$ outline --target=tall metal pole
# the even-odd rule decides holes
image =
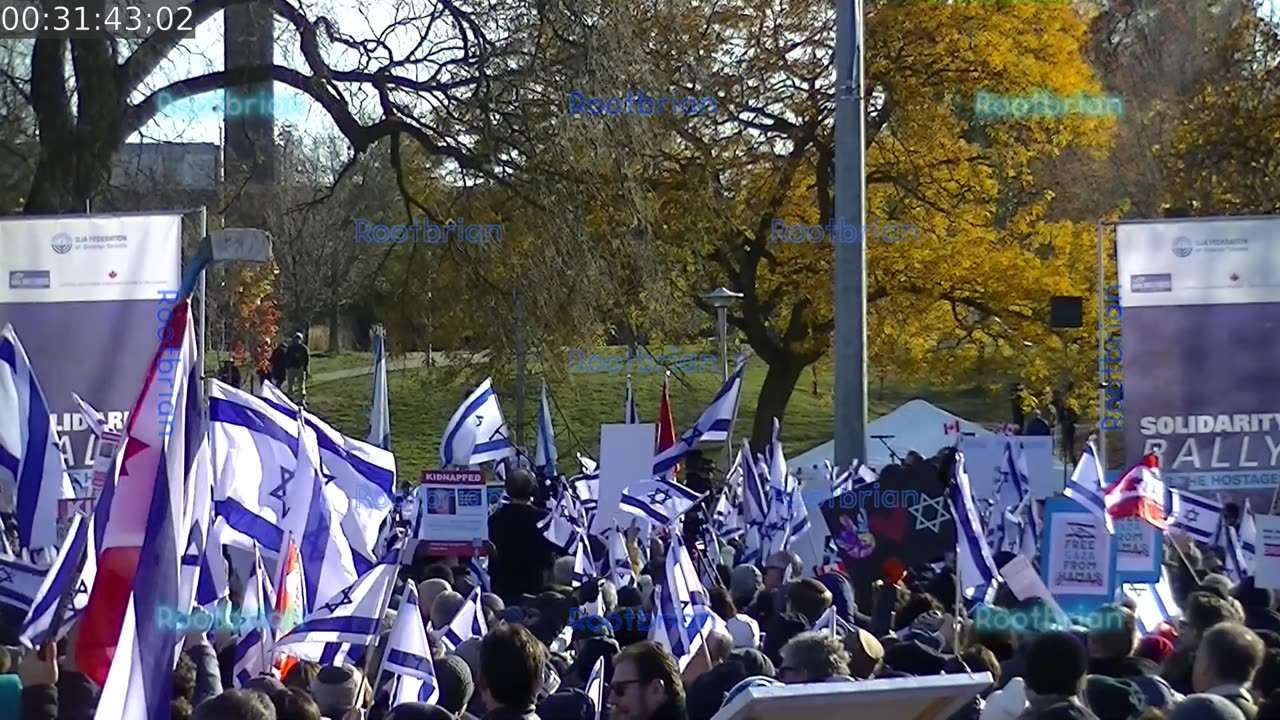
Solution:
[[[517,288],[515,297],[516,309],[516,326],[515,330],[516,348],[516,393],[517,397],[516,420],[516,445],[524,448],[525,388],[526,352],[525,337],[524,297],[522,291]]]
[[[200,295],[200,323],[199,327],[200,349],[199,366],[201,370],[200,376],[203,382],[206,375],[207,355],[207,317],[208,313],[207,294],[207,270],[201,272],[199,289]],[[200,210],[200,222],[199,229],[201,240],[208,236],[208,215],[207,206],[203,206]]]
[[[728,377],[727,352],[727,307],[716,307],[717,319],[717,328],[722,375],[722,384],[727,381]]]
[[[1105,259],[1105,223],[1100,220],[1096,227],[1098,314],[1099,327],[1098,332],[1098,367],[1099,385],[1098,389],[1099,405],[1099,414],[1097,438],[1097,450],[1099,462],[1104,471],[1109,469],[1107,462],[1107,440],[1105,424],[1107,409],[1107,383],[1105,339],[1105,322],[1106,312],[1105,308],[1106,288]]]
[[[866,277],[863,229],[865,225],[865,102],[863,90],[863,23],[862,0],[836,0],[835,206],[835,222],[858,227],[858,242],[834,242],[835,400],[834,455],[836,467],[846,467],[855,459],[866,460],[867,383],[866,378]]]

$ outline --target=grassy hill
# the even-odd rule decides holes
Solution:
[[[455,366],[403,370],[389,373],[392,448],[398,459],[400,476],[406,480],[439,465],[439,447],[444,428],[455,409],[476,384],[475,369]],[[560,373],[560,377],[547,377],[562,472],[576,472],[575,450],[597,458],[600,424],[622,421],[626,376],[619,373]],[[817,369],[817,396],[813,391],[813,376],[806,373],[792,395],[782,433],[788,456],[794,456],[831,439],[833,418],[832,398],[833,380],[829,363]],[[1008,412],[1006,399],[976,390],[907,387],[887,384],[883,388],[871,386],[870,410],[873,418],[883,414],[917,396],[974,421],[994,423],[1003,421]],[[307,406],[348,435],[362,438],[367,436],[371,375],[310,383]],[[673,377],[670,393],[677,433],[692,423],[721,386],[716,372],[702,372]],[[748,432],[766,370],[762,360],[749,360],[735,439],[737,445]],[[643,422],[655,422],[660,402],[662,378],[660,374],[632,374],[638,409]],[[527,373],[524,445],[532,446],[542,370],[535,366]],[[493,377],[508,425],[515,431],[514,383],[511,377]],[[368,355],[345,353],[316,366],[312,372],[372,365]]]

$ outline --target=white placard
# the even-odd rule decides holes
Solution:
[[[619,507],[622,491],[631,484],[652,479],[652,472],[655,453],[656,424],[607,424],[601,426],[601,435],[599,469],[599,501],[591,532],[598,534],[611,527],[621,518]],[[624,526],[630,526],[632,515],[628,514],[623,521]]]
[[[1004,443],[1011,441],[1021,443],[1033,496],[1036,500],[1047,498],[1063,491],[1065,483],[1061,470],[1054,471],[1054,444],[1052,436],[1002,436],[976,437],[964,436],[961,441],[960,446],[965,455],[966,466],[974,499],[987,499],[994,495],[1000,473],[1004,468]]]
[[[1258,588],[1280,589],[1280,516],[1260,515],[1255,517],[1257,533],[1257,551],[1255,555],[1254,583]]]

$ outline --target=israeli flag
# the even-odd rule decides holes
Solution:
[[[747,357],[744,356],[738,360],[736,369],[724,384],[711,403],[703,412],[693,426],[682,435],[673,446],[663,451],[655,457],[652,475],[656,477],[664,477],[674,468],[687,453],[701,442],[725,442],[736,414]]]
[[[313,613],[277,641],[276,648],[290,647],[289,653],[318,663],[327,643],[349,643],[353,645],[371,645],[378,636],[382,620],[398,568],[395,563],[377,565],[354,583],[333,596],[325,603],[317,605]]]
[[[240,616],[249,620],[242,629],[233,651],[233,676],[235,687],[242,688],[253,678],[270,673],[273,663],[273,651],[276,629],[269,620],[274,613],[275,599],[271,580],[263,566],[261,555],[255,547],[253,564],[246,581]]]
[[[449,652],[453,651],[464,642],[473,637],[482,638],[488,631],[481,606],[481,593],[480,588],[476,586],[469,595],[465,603],[455,616],[448,627],[441,632],[439,638]]]
[[[382,670],[397,677],[388,706],[393,707],[402,703],[417,702],[435,704],[439,697],[439,690],[425,628],[419,607],[417,587],[411,582],[407,582],[396,616],[396,622],[391,632],[387,647]]]
[[[395,458],[392,453],[379,447],[343,435],[326,422],[312,413],[303,412],[307,426],[314,431],[320,450],[321,471],[326,480],[325,493],[338,492],[345,496],[348,509],[341,522],[343,533],[366,566],[378,562],[377,542],[384,523],[394,507],[393,497],[397,474]],[[283,392],[269,382],[264,382],[259,395],[281,413],[292,417],[301,409]]]
[[[542,518],[538,526],[548,541],[567,554],[572,554],[583,540],[585,529],[585,520],[581,509],[572,493],[562,492],[552,511]]]
[[[383,326],[379,325],[374,328],[373,347],[374,360],[372,401],[370,411],[370,431],[367,443],[385,450],[390,450],[389,400],[386,361],[385,332]]]
[[[1168,523],[1169,529],[1182,533],[1198,541],[1213,543],[1220,527],[1223,507],[1221,503],[1181,490],[1166,486],[1166,502],[1167,514],[1170,518]]]
[[[977,603],[992,604],[998,584],[1001,579],[990,549],[982,533],[976,510],[973,505],[971,488],[962,451],[955,455],[954,480],[946,489],[951,513],[955,519],[957,530],[957,573],[965,597]]]
[[[441,461],[443,467],[478,465],[484,462],[500,460],[515,455],[515,449],[511,442],[491,380],[486,378],[457,409],[446,427],[441,446]]]
[[[31,549],[54,547],[57,543],[57,507],[59,499],[73,499],[75,494],[62,457],[58,433],[51,422],[48,404],[14,328],[10,323],[0,333],[0,486],[7,485],[14,488],[19,547]]]
[[[1128,584],[1122,585],[1122,592],[1134,600],[1137,606],[1136,615],[1140,632],[1145,635],[1157,632],[1161,623],[1176,624],[1176,620],[1181,617],[1181,612],[1174,595],[1169,581],[1167,569],[1164,569],[1159,583]]]
[[[1109,532],[1114,533],[1113,523],[1106,506],[1104,491],[1104,473],[1092,442],[1088,442],[1076,466],[1064,492],[1066,496],[1072,499],[1103,520]]]
[[[0,603],[25,611],[29,611],[37,597],[47,574],[46,570],[29,563],[13,558],[0,557]]]
[[[1249,500],[1246,499],[1239,524],[1239,539],[1240,549],[1246,562],[1246,566],[1252,568],[1256,553],[1257,531],[1256,524]]]
[[[684,486],[663,478],[635,483],[623,489],[620,501],[620,508],[629,513],[649,520],[660,526],[666,526],[670,524],[700,501],[705,495],[696,493]]]
[[[604,705],[604,657],[602,656],[596,662],[588,678],[585,689],[588,696],[591,700],[594,707],[594,720],[600,720]]]
[[[34,602],[23,623],[19,640],[26,648],[35,648],[49,641],[57,624],[60,635],[69,629],[67,613],[72,607],[62,608],[63,616],[60,622],[54,622],[64,597],[72,602],[82,581],[81,564],[85,559],[90,541],[90,520],[78,514],[73,517],[71,525],[55,560],[39,590]],[[84,587],[81,609],[88,599],[88,587]]]
[[[543,380],[541,392],[541,401],[538,415],[537,428],[537,442],[534,466],[547,476],[554,475],[558,461],[558,454],[556,446],[550,406],[548,400],[546,384]]]
[[[607,540],[609,563],[609,578],[618,589],[636,584],[635,576],[626,547],[622,531],[616,526],[609,531]]]

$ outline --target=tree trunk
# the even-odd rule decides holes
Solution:
[[[784,423],[786,409],[791,395],[805,366],[789,354],[783,356],[780,361],[769,365],[758,399],[751,439],[753,451],[760,452],[769,444],[772,435],[773,419],[777,418],[780,423]]]
[[[340,320],[341,312],[339,303],[335,301],[332,305],[329,320],[329,332],[330,340],[328,349],[331,354],[340,351],[342,347],[341,338],[341,324]]]

